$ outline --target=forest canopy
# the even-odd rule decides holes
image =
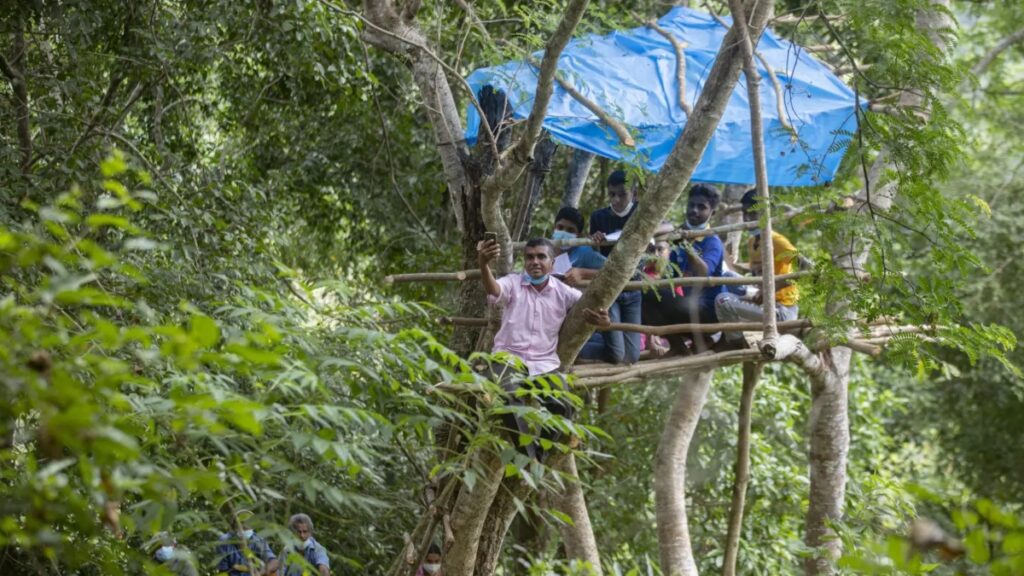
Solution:
[[[277,574],[368,574],[495,574],[1024,574],[1024,384],[1017,338],[1024,326],[1020,248],[1024,235],[1024,4],[942,0],[737,0],[679,4],[733,21],[688,103],[685,125],[659,172],[576,150],[543,130],[546,97],[581,79],[558,72],[558,57],[570,40],[656,25],[670,4],[644,2],[332,0],[10,2],[0,20],[0,574],[220,574],[280,567]],[[638,363],[573,363],[598,332],[582,311],[611,309],[648,262],[651,238],[666,240],[678,270],[704,232],[688,229],[692,175],[731,95],[748,96],[749,70],[760,70],[761,92],[785,101],[801,97],[785,80],[800,68],[764,72],[755,47],[764,29],[804,49],[867,103],[836,136],[842,161],[829,185],[766,188],[753,169],[744,185],[725,185],[706,227],[720,232],[727,262],[745,264],[753,232],[769,224],[799,248],[799,330],[748,330],[753,348],[723,352],[699,335],[652,361],[655,333]],[[631,219],[557,330],[557,359],[572,377],[512,392],[491,372],[501,311],[487,303],[477,244],[492,232],[500,249],[490,265],[497,274],[524,272],[522,241],[555,237],[558,209],[571,205],[587,220],[614,201],[618,173],[629,184]],[[468,88],[472,71],[513,61],[528,63],[541,81],[520,119],[505,116],[501,91]],[[472,148],[464,139],[470,109],[488,118]],[[757,188],[762,212],[744,225],[742,195]],[[612,106],[594,118],[612,134],[624,116]],[[415,273],[447,273],[443,281],[395,279]],[[576,244],[593,244],[584,224]]]

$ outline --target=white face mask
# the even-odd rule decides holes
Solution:
[[[685,227],[689,230],[704,230],[710,228],[710,221],[707,221],[699,225],[695,225],[691,224],[687,219],[685,222]]]
[[[440,568],[441,564],[423,564],[423,568],[425,573],[429,574],[433,574],[437,572]]]
[[[628,215],[632,209],[635,203],[632,200],[621,213],[615,210],[614,207],[610,206],[609,207],[614,214],[619,217],[624,217]]]
[[[253,538],[254,534],[254,530],[252,529],[247,529],[242,532],[244,536],[247,540]]]
[[[173,556],[174,546],[163,546],[157,550],[155,555],[156,559],[162,562],[167,562]]]

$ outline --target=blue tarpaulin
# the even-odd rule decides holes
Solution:
[[[628,127],[637,143],[632,149],[621,144],[613,131],[556,83],[543,125],[559,143],[657,171],[663,166],[686,123],[686,115],[677,102],[676,55],[671,43],[656,31],[645,27],[600,36],[592,35],[572,40],[559,58],[559,75],[585,96]],[[784,112],[798,135],[795,139],[780,121],[776,93],[769,74],[759,60],[760,96],[764,122],[769,185],[776,186],[817,186],[831,182],[856,125],[854,92],[805,50],[765,30],[757,48],[772,68],[783,89]],[[701,182],[750,184],[754,179],[747,87],[742,77],[692,179]],[[679,6],[661,18],[657,23],[686,45],[686,99],[693,107],[728,29],[708,14]],[[532,106],[538,71],[527,62],[513,61],[474,71],[467,79],[475,93],[488,84],[505,91],[515,119],[526,119]],[[476,108],[469,106],[466,137],[474,144],[480,123]],[[542,51],[533,56],[539,62]]]

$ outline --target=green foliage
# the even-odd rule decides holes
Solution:
[[[385,305],[354,309],[340,303],[301,306],[268,291],[238,286],[238,297],[206,312],[182,302],[174,313],[160,314],[145,300],[146,276],[127,263],[149,239],[129,221],[143,199],[114,184],[143,175],[127,173],[123,161],[115,156],[105,167],[104,188],[123,191],[119,202],[102,195],[96,209],[83,206],[84,192],[75,191],[38,210],[38,225],[0,230],[0,262],[8,293],[0,306],[4,399],[0,405],[3,508],[0,543],[26,564],[52,564],[87,573],[117,574],[143,560],[137,543],[162,530],[175,530],[206,559],[227,511],[251,506],[260,513],[256,525],[278,535],[288,511],[307,510],[323,529],[339,530],[361,516],[411,508],[392,491],[407,479],[419,484],[408,465],[383,457],[402,442],[427,443],[435,426],[449,416],[446,409],[423,400],[425,386],[474,378],[463,363],[421,330],[381,332],[378,323],[423,313],[414,307]],[[343,561],[349,546],[358,549],[381,537],[365,531],[348,534],[344,550],[330,531],[319,535]]]

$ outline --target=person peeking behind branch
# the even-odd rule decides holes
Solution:
[[[517,388],[544,380],[553,392],[543,396],[541,403],[549,412],[567,418],[572,418],[573,406],[565,397],[566,379],[558,370],[561,363],[557,353],[559,331],[568,313],[583,295],[579,290],[569,286],[552,275],[556,249],[550,240],[535,237],[527,242],[524,251],[525,272],[510,274],[495,280],[489,264],[500,255],[500,245],[494,240],[480,241],[477,247],[481,281],[490,303],[503,306],[500,328],[494,338],[493,353],[508,353],[520,362],[491,362],[487,368],[490,377],[512,395],[509,403],[521,402],[513,395]],[[523,418],[507,415],[506,422],[521,434],[557,441],[561,435],[548,429],[539,433],[531,429]],[[587,309],[582,312],[588,322],[597,326],[607,326],[610,322],[607,309]],[[543,451],[537,443],[531,443],[525,448],[528,455],[539,460],[543,458]]]
[[[582,283],[593,279],[604,265],[606,258],[591,246],[576,246],[561,249],[555,260],[555,274],[564,273],[564,282],[573,287],[579,287]],[[619,330],[593,333],[579,353],[579,359],[602,361],[614,364],[622,363],[627,357],[634,363],[639,357],[639,345],[634,357],[627,354],[626,335]],[[560,209],[556,215],[552,237],[556,241],[574,240],[580,237],[584,228],[584,220],[582,214],[575,208],[567,206]],[[618,297],[607,310],[611,322],[623,322],[622,307]],[[630,320],[639,321],[637,317]]]
[[[436,543],[432,543],[429,548],[423,562],[416,572],[415,576],[442,576],[441,567],[442,556],[441,549]]]
[[[763,296],[759,291],[753,290],[749,296],[727,292],[723,292],[716,297],[715,305],[717,318],[722,322],[760,322],[764,321]],[[790,280],[776,280],[775,311],[777,321],[797,320],[799,312],[798,304],[799,292],[798,286]],[[771,239],[774,258],[774,272],[776,276],[790,273],[799,257],[797,249],[785,236],[773,230]],[[760,227],[750,231],[751,237],[748,243],[748,259],[750,272],[756,276],[762,274],[761,253],[762,240]],[[756,189],[749,189],[741,199],[744,222],[757,222],[761,216]],[[741,332],[725,333],[726,343],[731,347],[739,347],[744,343]]]

